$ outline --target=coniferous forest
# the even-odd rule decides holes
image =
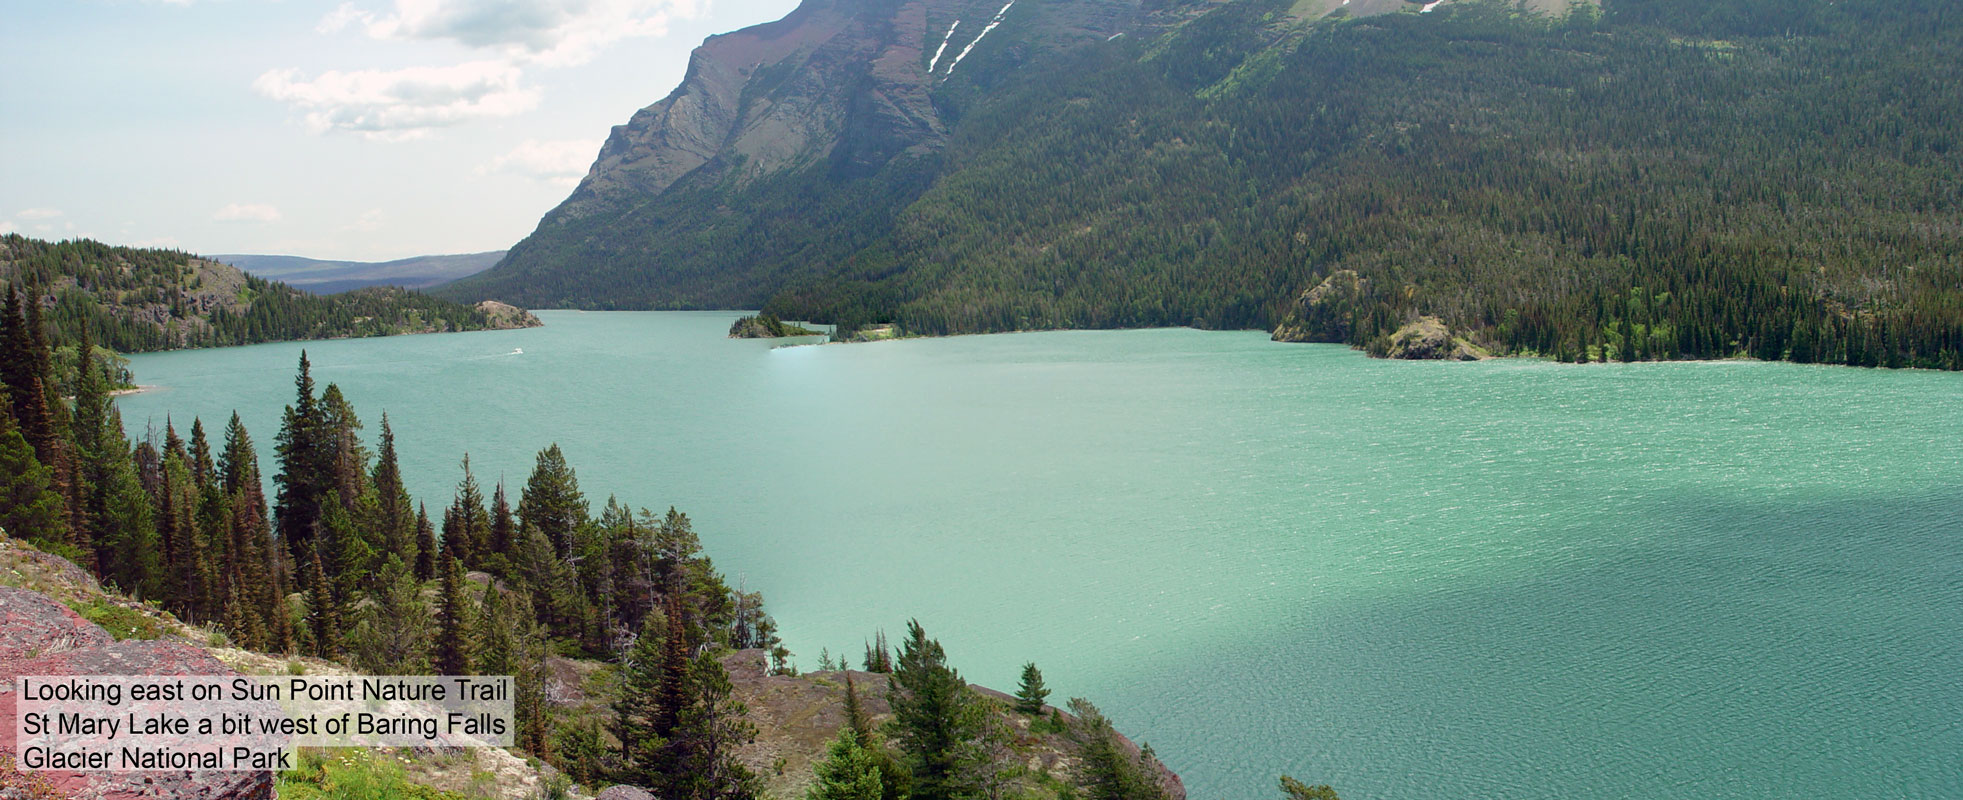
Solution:
[[[596,517],[557,445],[539,452],[536,469],[513,499],[501,484],[485,494],[463,458],[457,494],[434,513],[407,495],[388,418],[380,419],[372,452],[363,442],[363,423],[337,386],[316,387],[304,354],[279,432],[269,498],[252,436],[234,415],[220,430],[193,419],[187,432],[168,425],[160,441],[129,442],[102,368],[81,370],[72,401],[56,391],[46,331],[10,304],[0,324],[6,414],[0,414],[0,529],[80,565],[105,583],[188,621],[223,630],[236,645],[259,652],[305,655],[344,663],[369,674],[490,674],[516,677],[517,745],[534,755],[550,755],[556,730],[546,701],[546,658],[554,654],[613,660],[652,646],[664,654],[658,724],[625,738],[627,751],[651,759],[634,776],[650,782],[707,772],[723,778],[671,797],[735,797],[755,779],[731,760],[743,722],[716,657],[732,649],[758,648],[787,659],[759,594],[732,590],[704,555],[686,514],[631,509],[611,498]]]
[[[1271,328],[1289,319],[1296,296],[1339,270],[1355,270],[1369,288],[1320,338],[1368,347],[1420,314],[1435,315],[1499,353],[1624,360],[1749,357],[1876,366],[1963,368],[1963,160],[1963,77],[1950,54],[1963,49],[1963,15],[1944,2],[1763,3],[1609,2],[1607,15],[1536,20],[1492,3],[1323,25],[1274,40],[1261,21],[1285,3],[1237,3],[1172,34],[1152,50],[1083,52],[1068,69],[964,120],[957,169],[897,217],[890,247],[857,253],[851,266],[773,299],[769,308],[797,318],[890,319],[919,332],[1190,324],[1210,328]]]
[[[1217,329],[1295,327],[1301,337],[1380,350],[1390,332],[1426,315],[1493,352],[1590,361],[1746,357],[1860,365],[1963,369],[1963,140],[1963,12],[1944,0],[1610,0],[1555,19],[1500,1],[1450,4],[1429,13],[1302,21],[1285,0],[1237,0],[1158,31],[1067,50],[935,86],[935,105],[952,123],[945,148],[865,174],[822,164],[741,183],[681,183],[638,207],[543,226],[498,269],[467,282],[531,302],[602,308],[762,306],[779,317],[934,334],[1057,328],[1189,325]],[[1345,270],[1361,277],[1361,292],[1338,309],[1300,310],[1299,296]]]

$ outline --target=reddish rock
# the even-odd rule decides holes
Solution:
[[[0,761],[14,762],[17,752],[15,679],[22,675],[227,675],[235,672],[201,648],[181,640],[135,641],[116,642],[103,630],[52,599],[35,592],[0,588]],[[50,771],[26,773],[72,800],[125,800],[171,798],[210,800],[270,800],[274,797],[271,771],[221,771],[86,772]],[[28,797],[27,789],[0,782],[0,798]]]
[[[105,631],[84,619],[67,607],[38,593],[14,589],[0,589],[0,663],[29,659],[44,655],[103,645],[114,640]]]

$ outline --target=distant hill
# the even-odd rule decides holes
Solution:
[[[337,261],[284,255],[230,254],[212,255],[210,259],[236,267],[261,277],[280,281],[316,294],[333,294],[371,286],[397,286],[414,289],[428,288],[482,272],[497,264],[505,256],[505,250],[466,254],[421,256],[381,262]]]
[[[333,296],[314,295],[283,283],[244,273],[235,267],[180,251],[119,247],[88,240],[49,242],[12,234],[0,236],[0,285],[22,291],[43,310],[55,347],[74,344],[85,331],[94,344],[123,353],[276,341],[527,327],[539,324],[529,313],[500,303],[458,304],[397,287],[369,287]]]

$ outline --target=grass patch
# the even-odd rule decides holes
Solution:
[[[408,780],[399,761],[388,753],[366,750],[337,749],[330,751],[302,750],[296,768],[279,775],[276,787],[277,796],[285,800],[472,800],[471,796],[414,784]]]
[[[70,600],[66,602],[69,607],[82,617],[103,628],[118,640],[138,639],[143,640],[159,639],[166,631],[154,618],[133,609],[107,602],[97,597],[87,600]]]

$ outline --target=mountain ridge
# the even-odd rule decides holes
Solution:
[[[1963,368],[1963,238],[1955,235],[1963,170],[1954,159],[1963,74],[1937,54],[1963,47],[1963,16],[1933,0],[1617,0],[1550,16],[1554,3],[1237,0],[1124,6],[1126,30],[1059,43],[1044,36],[1068,26],[1026,10],[1113,8],[1109,5],[1027,2],[962,9],[959,42],[985,14],[1003,20],[950,75],[924,84],[946,135],[870,169],[840,153],[744,174],[726,152],[667,186],[547,219],[496,268],[443,290],[450,296],[596,308],[747,308],[844,327],[889,323],[915,334],[1179,325],[1264,330],[1386,353],[1395,333],[1430,316],[1452,337],[1491,353],[1592,361],[1739,357],[1863,365]],[[1343,270],[1367,279],[1340,321],[1297,307],[1302,294]],[[927,4],[923,41],[953,24],[948,5]],[[847,97],[798,91],[779,99],[825,105]],[[588,181],[609,181],[602,163]]]
[[[219,254],[208,256],[210,260],[231,265],[247,272],[319,294],[334,294],[372,286],[396,286],[412,289],[426,289],[489,269],[502,259],[506,250],[473,253],[416,256],[386,261],[359,261],[320,259],[288,255],[260,254]]]
[[[878,230],[879,220],[922,190],[946,139],[948,120],[960,113],[960,98],[931,96],[930,88],[971,88],[987,78],[989,59],[1020,59],[1019,52],[971,52],[958,73],[947,67],[930,77],[930,35],[939,43],[950,27],[977,30],[999,13],[1006,20],[986,37],[991,44],[1007,43],[1021,26],[1041,35],[1017,40],[1040,49],[1103,39],[1128,29],[1141,17],[1138,0],[1091,0],[1065,4],[1009,3],[1023,13],[1006,13],[992,0],[810,0],[780,20],[712,37],[692,53],[687,75],[678,87],[613,130],[588,175],[496,268],[442,289],[443,296],[597,308],[688,308],[757,306],[769,295],[762,287],[802,273],[817,254],[803,244],[823,229]],[[535,278],[571,268],[598,273],[598,283],[628,291],[593,290],[578,296],[544,290]],[[651,250],[692,253],[673,262],[653,257],[673,290],[659,297],[633,291]],[[631,230],[633,242],[615,242],[594,231]],[[855,189],[849,192],[826,191],[828,181]],[[755,275],[729,280],[732,268]],[[722,196],[734,192],[745,196],[733,204]]]

